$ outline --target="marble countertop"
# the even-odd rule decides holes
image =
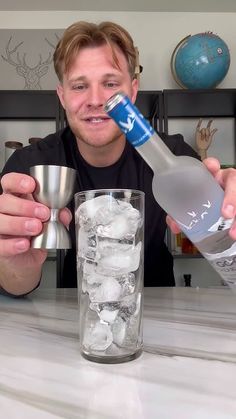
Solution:
[[[79,355],[78,326],[77,290],[37,290],[24,299],[13,299],[0,295],[0,419],[34,419],[73,418],[90,419],[236,419],[236,294],[224,287],[217,289],[167,288],[145,288],[144,324],[144,351],[140,358],[123,364],[107,365],[90,362]]]

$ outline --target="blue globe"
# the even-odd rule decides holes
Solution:
[[[210,32],[200,33],[192,36],[190,35],[183,39],[176,47],[171,58],[171,68],[174,79],[183,88],[195,89],[214,88],[224,79],[228,71],[230,64],[230,55],[229,50],[225,42],[218,36]]]

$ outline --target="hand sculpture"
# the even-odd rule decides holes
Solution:
[[[214,120],[209,120],[209,121],[206,128],[200,128],[203,119],[199,119],[196,129],[195,138],[197,149],[199,154],[201,158],[201,160],[204,160],[207,156],[207,150],[209,147],[212,141],[213,136],[217,130],[217,128],[211,130],[211,125],[213,121]]]

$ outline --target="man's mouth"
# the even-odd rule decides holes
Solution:
[[[97,124],[98,123],[102,123],[109,120],[111,118],[109,118],[105,116],[104,117],[98,116],[92,116],[90,117],[84,118],[85,121],[91,123]]]

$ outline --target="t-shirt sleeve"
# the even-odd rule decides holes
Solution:
[[[184,155],[196,158],[200,160],[200,156],[197,153],[189,144],[185,142],[183,136],[180,134],[170,135],[163,134],[159,135],[161,136],[163,140],[170,149],[176,156],[180,156]]]
[[[13,172],[29,174],[29,161],[28,161],[26,153],[24,153],[24,150],[19,149],[14,152],[8,159],[3,169],[1,174],[2,176],[7,173]]]

